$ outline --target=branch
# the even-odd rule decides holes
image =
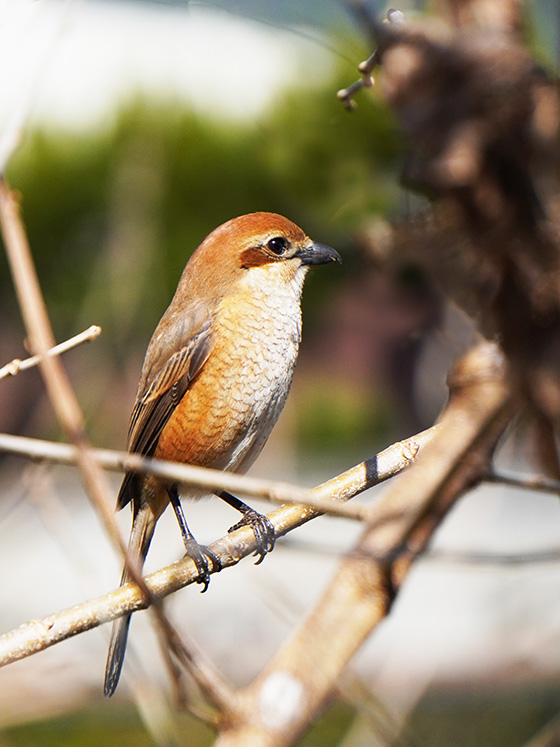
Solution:
[[[337,98],[342,101],[345,108],[350,111],[354,109],[356,105],[353,99],[354,95],[364,88],[371,88],[374,84],[374,80],[371,73],[380,62],[380,54],[377,48],[368,59],[359,63],[358,70],[362,77],[346,88],[340,89],[337,93]],[[385,22],[397,26],[405,26],[405,21],[404,14],[398,10],[390,9],[387,13]],[[367,15],[367,21],[369,26],[375,31],[378,25],[376,21]],[[360,6],[354,6],[353,10],[358,13],[363,17],[365,10]]]
[[[492,471],[486,478],[487,482],[504,485],[520,489],[534,491],[556,494],[560,494],[560,481],[536,475],[526,476],[508,474],[502,471]]]
[[[88,329],[61,343],[49,349],[46,354],[49,356],[57,356],[85,342],[89,342],[97,338],[101,334],[102,328],[96,325],[92,325]],[[0,368],[0,379],[16,375],[21,371],[39,365],[41,361],[41,356],[35,355],[23,360],[17,358]]]
[[[322,512],[362,521],[366,515],[366,507],[347,505],[339,501],[345,501],[366,489],[382,482],[399,473],[412,462],[421,449],[434,437],[437,425],[410,438],[393,444],[381,452],[329,481],[327,490],[317,488],[311,491],[288,483],[259,479],[227,472],[149,458],[132,453],[90,448],[90,455],[101,468],[119,472],[133,471],[153,474],[184,486],[202,486],[210,493],[221,490],[243,494],[277,503],[299,503]],[[0,433],[0,452],[52,463],[75,465],[78,461],[78,452],[74,446]]]
[[[223,489],[237,490],[242,484],[243,492],[274,500],[293,500],[296,494],[336,514],[346,506],[332,506],[335,501],[345,501],[403,470],[437,433],[439,427],[434,427],[408,440],[394,444],[382,452],[309,491],[299,488],[226,473],[156,460],[147,460],[135,455],[91,449],[90,455],[105,468],[121,470],[142,465],[144,470],[182,482]],[[39,620],[31,621],[0,637],[0,667],[38,652],[68,638],[124,615],[147,607],[146,599],[135,584],[129,584],[110,593]],[[187,557],[144,578],[151,599],[158,600],[197,581],[198,573],[192,560]],[[12,436],[0,435],[0,450],[36,458],[48,454],[52,461],[74,464],[77,458],[75,447]],[[257,542],[250,527],[243,527],[214,542],[209,548],[219,557],[223,568],[234,565],[257,549]],[[268,514],[277,535],[281,536],[319,515],[318,511],[304,505],[289,503]]]

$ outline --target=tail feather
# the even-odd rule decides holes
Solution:
[[[117,619],[113,622],[105,672],[104,691],[105,697],[111,697],[116,690],[120,677],[124,660],[130,623],[132,615],[126,615]],[[135,515],[129,542],[129,553],[138,558],[142,567],[153,536],[156,520],[149,506],[142,506]],[[131,581],[130,575],[125,567],[122,574],[120,587]]]
[[[123,665],[129,630],[131,615],[127,615],[116,620],[113,624],[105,671],[104,690],[104,695],[109,698],[113,695],[117,687],[120,677]]]

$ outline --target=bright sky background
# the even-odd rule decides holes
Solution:
[[[239,117],[254,116],[279,89],[298,76],[316,81],[333,59],[332,53],[320,41],[320,32],[279,28],[243,19],[223,11],[200,6],[176,7],[159,4],[88,0],[0,0],[0,63],[4,72],[0,85],[0,140],[25,113],[70,126],[99,125],[122,95],[138,90],[171,94],[204,110]]]

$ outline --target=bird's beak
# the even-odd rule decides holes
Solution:
[[[326,245],[318,243],[310,243],[310,244],[302,247],[298,250],[295,256],[299,257],[303,265],[318,265],[330,262],[342,262],[340,255],[332,248]]]

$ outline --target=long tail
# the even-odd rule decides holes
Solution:
[[[105,697],[110,697],[114,694],[119,681],[124,660],[131,615],[127,615],[117,619],[113,622],[105,672],[104,691]],[[156,520],[152,511],[148,506],[142,506],[134,517],[129,543],[129,550],[132,555],[138,557],[142,567],[148,551],[154,531]],[[131,579],[125,566],[121,579],[121,586],[127,584]]]

